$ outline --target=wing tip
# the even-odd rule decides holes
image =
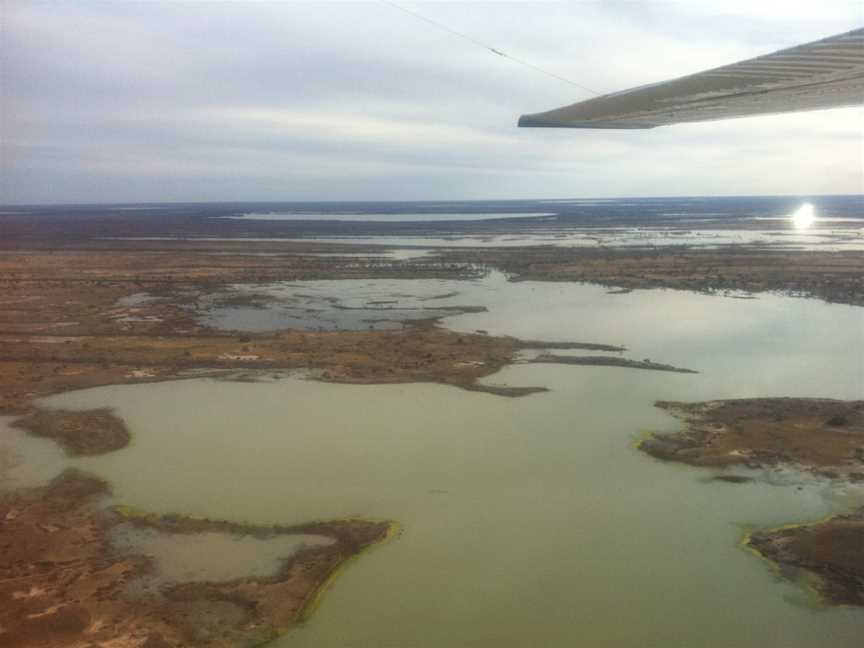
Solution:
[[[520,115],[516,125],[521,128],[529,127],[542,128],[587,129],[628,130],[641,130],[655,128],[657,124],[619,122],[610,121],[604,122],[599,120],[595,121],[573,122],[563,121],[547,118],[544,113]]]
[[[536,117],[536,115],[524,114],[519,116],[517,124],[517,127],[523,128],[526,127],[543,127],[548,125],[541,120]]]

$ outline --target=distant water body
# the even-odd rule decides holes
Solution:
[[[729,221],[788,216],[805,203],[811,203],[820,217],[834,219],[850,219],[864,223],[864,195],[847,196],[709,197],[572,199],[556,199],[505,201],[323,203],[290,203],[268,206],[266,210],[257,205],[235,217],[266,220],[341,220],[393,222],[406,221],[433,223],[444,221],[467,221],[524,218],[541,218],[547,221],[550,216],[573,225],[628,221],[649,224],[658,221],[679,221],[683,224],[718,220]]]
[[[408,212],[392,213],[364,213],[316,212],[252,212],[236,216],[229,216],[225,218],[244,220],[273,221],[299,221],[314,220],[372,222],[428,222],[433,216],[427,213],[412,213]],[[475,221],[520,218],[533,218],[547,216],[555,216],[555,212],[478,213],[470,212],[434,214],[435,221]]]
[[[343,203],[270,206],[221,216],[219,220],[286,227],[282,231],[267,229],[273,236],[331,243],[377,244],[429,248],[454,247],[499,247],[549,245],[559,247],[623,247],[747,245],[788,249],[841,250],[864,250],[864,196],[821,196],[813,198],[797,197],[742,197],[583,199],[555,199],[528,201],[489,201],[417,203]],[[813,216],[805,223],[795,216],[803,209]]]
[[[521,217],[519,221],[553,217],[577,225],[599,225],[605,222],[651,222],[676,220],[684,223],[709,219],[734,220],[788,215],[805,203],[811,203],[820,217],[852,219],[864,222],[864,195],[834,195],[812,196],[792,196],[659,197],[655,198],[557,198],[526,200],[310,202],[154,203],[130,203],[107,205],[0,206],[0,215],[42,214],[47,215],[76,212],[97,213],[116,212],[145,219],[151,213],[221,217],[247,218],[253,213],[257,219],[282,219],[319,221],[336,220],[379,221],[383,222],[408,221],[429,223],[458,220],[467,221]]]

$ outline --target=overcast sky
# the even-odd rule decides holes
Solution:
[[[381,2],[35,2],[0,0],[0,173],[0,203],[268,200],[398,200],[677,195],[862,193],[862,108],[853,108],[667,127],[646,131],[593,131],[515,128],[517,115],[555,108],[591,96],[577,88],[523,68]],[[604,2],[404,2],[400,4],[513,55],[603,93],[686,74],[864,26],[864,2],[840,0],[804,1],[737,0],[639,1],[611,0]]]

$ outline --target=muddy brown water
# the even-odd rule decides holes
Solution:
[[[679,430],[678,422],[652,406],[654,401],[770,396],[859,397],[864,390],[864,309],[777,296],[744,300],[656,290],[613,295],[597,286],[527,282],[512,284],[496,275],[463,285],[459,298],[490,310],[445,319],[447,327],[539,339],[585,341],[628,345],[624,356],[694,368],[698,376],[605,367],[514,365],[488,379],[492,384],[550,386],[551,392],[513,399],[437,385],[331,385],[294,377],[258,384],[202,380],[84,390],[46,399],[47,406],[70,408],[114,407],[133,431],[133,444],[126,450],[91,459],[67,460],[45,440],[16,437],[14,447],[37,458],[32,480],[45,479],[50,464],[79,466],[109,480],[116,500],[142,509],[264,523],[356,516],[399,520],[403,531],[396,539],[361,556],[340,574],[311,618],[274,644],[280,648],[335,647],[480,647],[569,646],[636,648],[660,646],[846,648],[860,645],[864,611],[818,607],[807,588],[779,577],[766,562],[739,546],[747,529],[810,521],[864,504],[864,489],[776,470],[744,484],[709,481],[712,471],[656,461],[634,450],[633,443],[646,430]]]

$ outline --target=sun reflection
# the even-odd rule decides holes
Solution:
[[[791,216],[792,223],[796,229],[803,230],[809,229],[815,220],[815,211],[813,205],[809,203],[805,203],[795,211]]]

